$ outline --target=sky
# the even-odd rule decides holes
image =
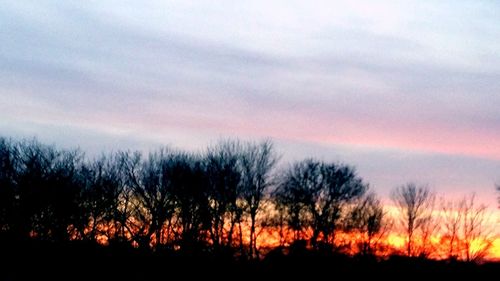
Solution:
[[[283,165],[308,157],[353,165],[378,194],[386,199],[392,188],[410,181],[428,185],[439,194],[458,196],[476,192],[481,200],[494,208],[496,204],[494,186],[500,178],[500,4],[496,1],[156,1],[31,1],[0,1],[0,135],[17,138],[37,137],[40,141],[66,147],[79,147],[90,155],[117,149],[138,149],[147,151],[165,144],[196,151],[225,137],[245,140],[273,139]]]

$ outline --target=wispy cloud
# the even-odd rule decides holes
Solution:
[[[133,1],[13,1],[0,3],[0,107],[0,132],[42,135],[60,141],[75,139],[75,135],[88,134],[91,138],[79,138],[83,146],[96,147],[96,143],[116,138],[141,148],[166,141],[192,147],[223,136],[238,136],[246,138],[273,137],[284,143],[296,143],[291,152],[299,151],[298,144],[333,147],[346,151],[368,150],[372,156],[387,150],[429,156],[411,169],[415,173],[424,166],[437,161],[430,156],[465,157],[471,162],[489,160],[482,183],[495,180],[493,170],[500,168],[500,81],[500,13],[500,5],[490,1],[385,1],[374,3],[370,1],[253,1],[249,2],[225,1],[214,3],[210,1],[149,1],[145,3]],[[355,156],[343,153],[377,181],[376,169],[357,156],[367,154],[359,152]],[[383,164],[399,163],[385,154]],[[434,178],[446,179],[453,171],[448,171]],[[62,127],[66,134],[57,134]]]

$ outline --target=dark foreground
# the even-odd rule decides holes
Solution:
[[[136,249],[126,246],[116,246],[103,247],[92,243],[74,242],[62,245],[29,241],[19,245],[3,243],[0,253],[0,280],[170,280],[174,279],[185,280],[192,278],[207,280],[269,280],[299,279],[310,280],[330,280],[350,278],[361,278],[398,280],[432,279],[461,280],[466,277],[475,280],[496,280],[500,274],[500,263],[488,263],[478,264],[420,259],[413,259],[395,256],[382,260],[364,257],[350,257],[342,255],[324,254],[308,251],[299,251],[286,254],[279,250],[270,253],[261,261],[239,261],[228,254],[199,253],[184,254],[166,250],[153,251]]]

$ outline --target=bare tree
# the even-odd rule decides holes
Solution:
[[[461,232],[462,232],[461,242],[462,246],[463,258],[466,261],[478,261],[485,257],[492,245],[492,243],[488,227],[488,220],[487,207],[482,204],[478,206],[475,201],[475,194],[471,194],[463,199],[460,203],[459,211],[461,212],[462,226]]]
[[[80,188],[78,181],[78,171],[82,164],[83,154],[76,150],[59,150],[52,146],[41,145],[37,140],[20,142],[17,146],[18,156],[15,174],[16,192],[15,196],[17,208],[15,217],[17,234],[25,237],[34,236],[41,240],[62,241],[69,240],[71,237],[67,230],[71,227],[73,220],[78,213],[78,196]]]
[[[15,218],[17,212],[16,211],[18,197],[17,196],[17,190],[15,178],[16,172],[16,163],[18,159],[17,154],[17,147],[13,142],[4,138],[0,138],[0,233],[5,232],[12,232],[16,221]]]
[[[454,259],[458,258],[459,254],[460,246],[460,233],[462,217],[462,212],[460,212],[461,202],[451,201],[446,201],[443,199],[441,199],[441,206],[443,233],[445,239],[444,243],[446,244],[447,250],[447,257],[450,259]]]
[[[380,200],[377,199],[374,193],[369,193],[354,204],[354,206],[346,220],[346,224],[347,230],[354,230],[359,232],[362,235],[359,252],[364,255],[370,255],[374,254],[374,250],[373,246],[375,238],[383,231],[383,224],[385,213],[381,204]]]
[[[263,228],[267,228],[267,231],[273,234],[277,234],[279,239],[279,247],[284,247],[287,242],[290,238],[288,234],[289,232],[288,225],[287,221],[288,217],[286,206],[280,202],[280,198],[278,198],[274,192],[270,194],[270,197],[265,205],[269,208],[265,209],[264,216],[265,216],[261,224]],[[294,237],[294,240],[299,238]]]
[[[266,192],[269,187],[273,184],[271,176],[271,172],[277,161],[277,158],[273,151],[273,147],[271,141],[265,141],[259,144],[254,144],[250,143],[245,147],[241,158],[242,174],[242,196],[250,218],[249,249],[249,256],[251,257],[258,256],[257,245],[256,223],[256,219]]]
[[[165,224],[174,214],[174,198],[171,193],[172,189],[168,168],[175,162],[175,153],[166,149],[162,149],[154,153],[151,153],[146,161],[142,161],[139,152],[133,155],[125,158],[123,170],[126,172],[128,183],[133,189],[135,197],[133,202],[135,207],[136,215],[134,222],[136,236],[136,240],[142,247],[147,247],[152,243],[153,234],[156,247],[161,245],[162,237],[162,230]]]
[[[431,193],[426,206],[422,220],[421,227],[417,231],[419,238],[419,244],[416,250],[416,254],[420,257],[428,257],[435,252],[436,248],[432,241],[432,237],[437,233],[439,233],[441,225],[440,224],[440,217],[436,215],[436,198],[434,193]]]
[[[292,237],[293,241],[297,241],[303,239],[303,235],[306,227],[310,224],[305,204],[305,193],[301,186],[295,182],[296,178],[289,174],[290,170],[283,177],[280,184],[277,189],[273,192],[272,197],[278,213],[276,219],[281,231],[281,235],[285,236],[285,223],[287,230],[292,231]]]
[[[120,196],[124,184],[117,164],[115,155],[103,156],[89,163],[86,163],[81,169],[79,173],[80,190],[78,202],[79,215],[75,218],[73,228],[79,238],[87,240],[96,241],[102,236],[107,237],[108,241],[116,238],[117,221],[115,216],[120,202]]]
[[[240,163],[242,150],[240,142],[234,141],[223,141],[217,145],[208,149],[205,158],[205,172],[207,188],[208,208],[211,220],[211,226],[209,230],[211,240],[214,247],[218,251],[231,246],[234,231],[236,224],[241,222],[242,208],[237,202],[241,197],[241,180],[242,176]],[[228,224],[230,229],[225,229]]]
[[[190,252],[201,250],[203,247],[204,238],[203,231],[210,227],[210,219],[207,194],[207,188],[202,159],[198,155],[180,154],[176,158],[169,166],[166,173],[170,180],[172,187],[172,194],[175,200],[176,213],[175,218],[175,222],[168,221],[166,236],[168,240],[172,233],[180,232],[178,236],[181,251]]]
[[[312,230],[311,245],[316,248],[323,246],[334,247],[335,234],[344,211],[347,204],[362,196],[366,192],[367,186],[356,174],[353,168],[345,165],[330,164],[310,159],[296,164],[286,173],[280,188],[281,197],[284,198],[283,202],[288,205],[288,209],[293,223],[299,223],[301,228],[310,226]],[[298,225],[293,227],[297,229]]]
[[[406,238],[406,251],[408,256],[414,256],[415,252],[415,247],[414,242],[416,233],[429,221],[430,217],[428,213],[429,206],[433,200],[434,196],[427,186],[418,186],[412,182],[396,188],[391,192],[391,197],[400,214],[400,223],[405,230]]]

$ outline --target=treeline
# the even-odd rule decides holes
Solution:
[[[277,167],[278,157],[270,141],[254,142],[224,141],[208,148],[203,153],[193,153],[167,148],[160,149],[146,155],[139,152],[119,151],[89,160],[80,150],[59,149],[33,140],[16,141],[0,137],[0,241],[19,244],[40,241],[50,243],[68,243],[72,241],[83,241],[108,247],[126,245],[152,252],[174,252],[189,256],[207,254],[241,260],[259,259],[268,254],[308,251],[369,256],[380,256],[398,253],[413,256],[429,257],[438,249],[433,247],[432,239],[439,232],[441,250],[449,258],[473,261],[484,257],[491,246],[491,236],[486,235],[485,207],[474,205],[473,196],[458,202],[443,201],[438,204],[428,188],[411,184],[394,189],[392,197],[396,207],[395,217],[385,208],[366,182],[348,165],[306,159],[283,169]],[[400,229],[403,234],[405,248],[397,249],[388,243],[391,233]]]

